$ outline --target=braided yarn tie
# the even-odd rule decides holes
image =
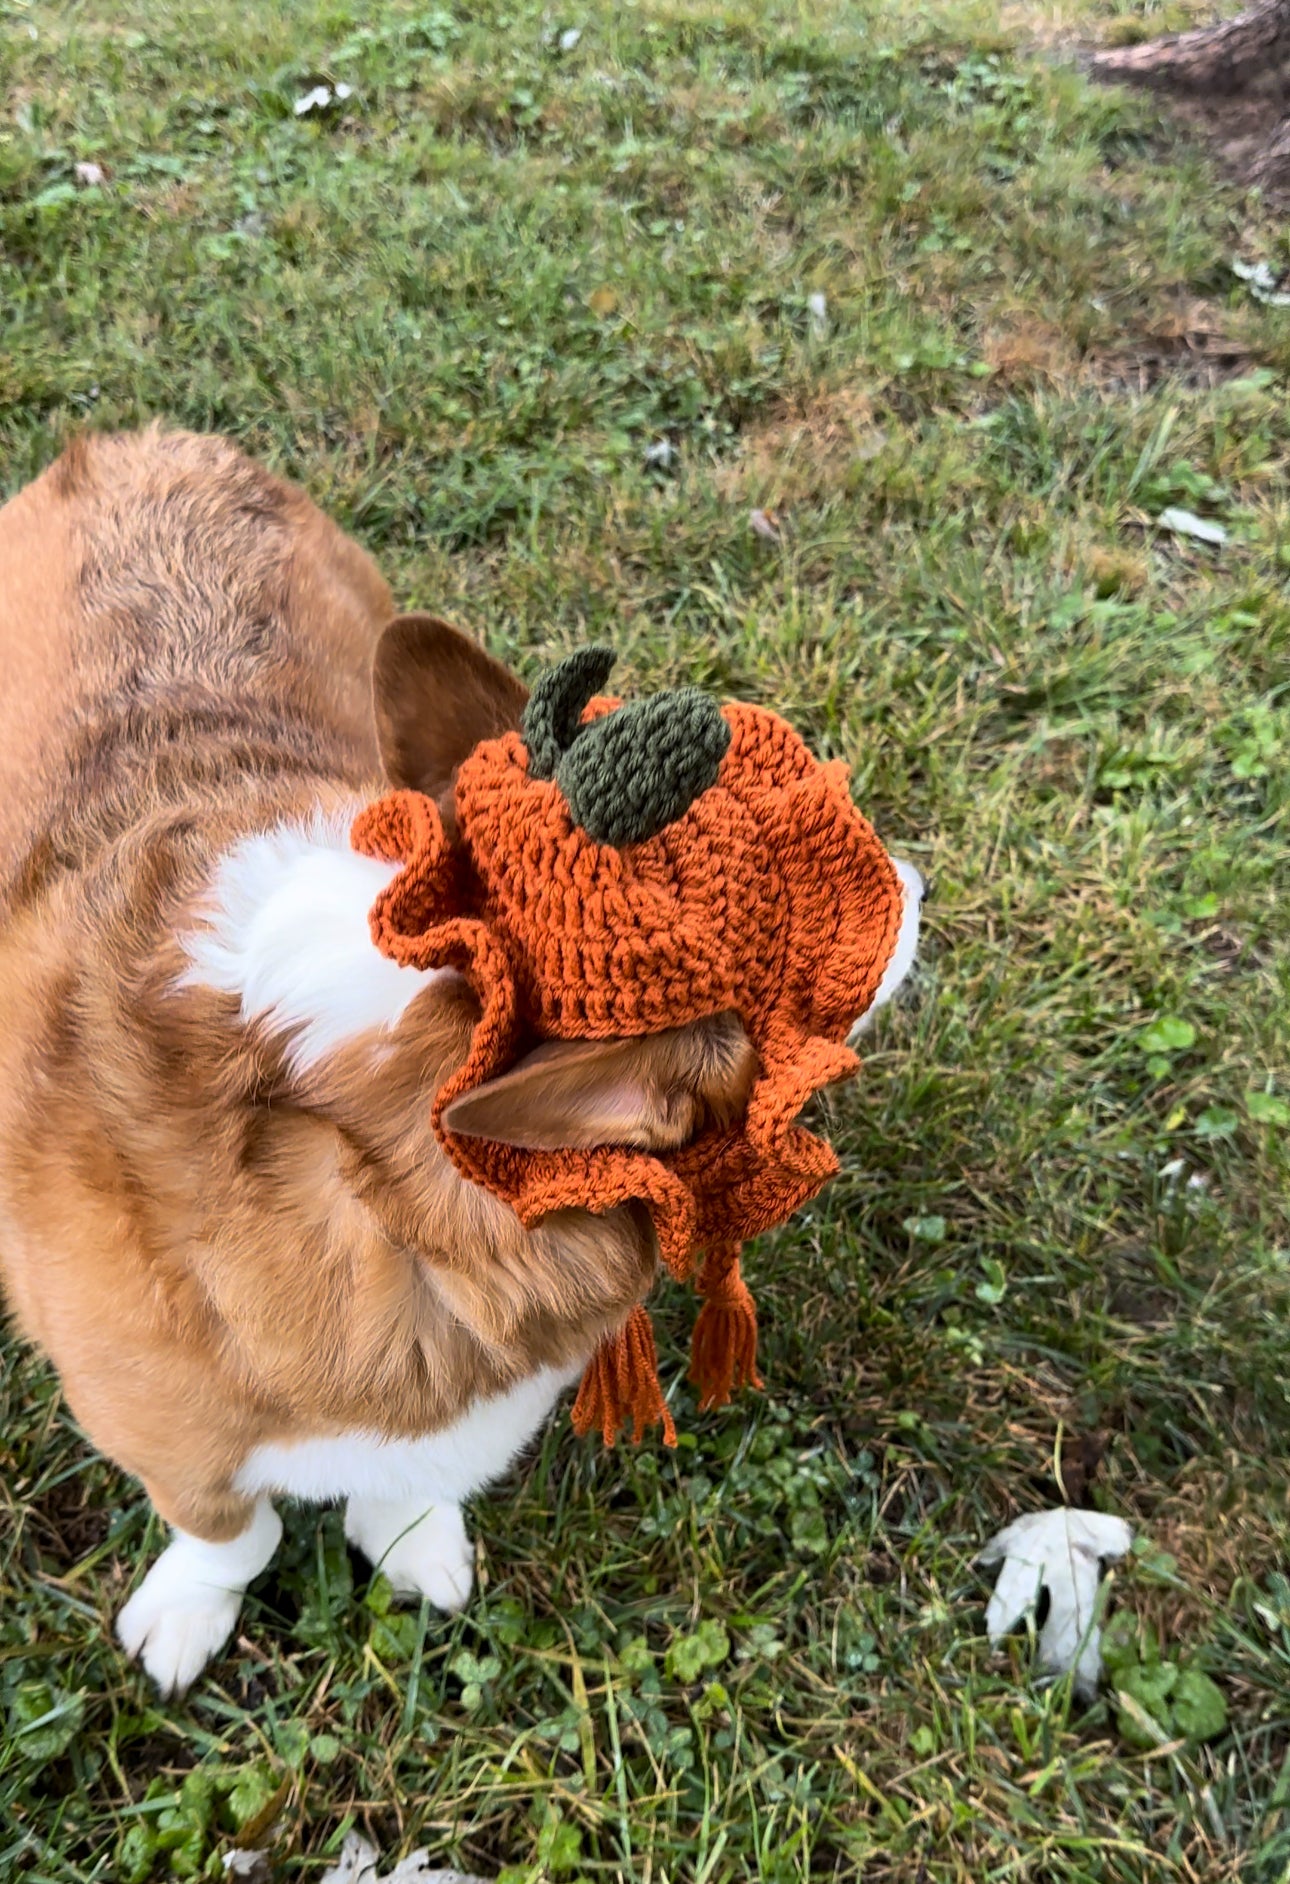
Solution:
[[[704,1299],[692,1336],[690,1380],[699,1390],[702,1410],[728,1405],[735,1391],[749,1386],[759,1388],[763,1384],[756,1367],[757,1321],[755,1302],[741,1274],[738,1245],[723,1245],[708,1252],[696,1285]]]

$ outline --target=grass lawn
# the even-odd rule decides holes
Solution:
[[[858,801],[932,880],[922,972],[830,1117],[845,1172],[812,1210],[749,1255],[763,1314],[766,1394],[702,1418],[678,1384],[679,1451],[601,1454],[560,1427],[477,1512],[482,1592],[462,1620],[397,1609],[344,1550],[337,1514],[298,1513],[232,1648],[181,1707],[160,1706],[110,1643],[110,1618],[161,1541],[137,1490],[89,1454],[43,1365],[10,1345],[0,1379],[0,1876],[47,1881],[215,1876],[231,1838],[268,1844],[288,1877],[314,1877],[352,1823],[392,1852],[424,1843],[441,1863],[523,1879],[1089,1884],[1290,1879],[1290,1246],[1286,772],[1290,675],[1289,316],[1251,301],[1230,260],[1290,261],[1290,238],[1230,192],[1149,101],[1090,90],[1053,49],[1186,23],[1186,8],[1070,0],[1060,8],[728,0],[477,0],[136,0],[129,6],[0,1],[0,483],[17,490],[75,428],[167,419],[227,432],[305,485],[376,554],[403,602],[449,613],[530,672],[594,634],[620,648],[627,685],[688,680],[773,705],[853,767]],[[1142,1541],[1115,1579],[1123,1691],[1086,1710],[1032,1679],[1027,1639],[990,1651],[975,1551],[1001,1522],[1064,1497],[1131,1517]],[[693,1306],[672,1289],[657,1300],[665,1379],[678,1379]],[[1189,1669],[1214,1677],[1226,1707],[1198,1724],[1164,1692]],[[1155,527],[1170,505],[1222,522],[1219,551]],[[315,83],[354,87],[338,112],[294,113]]]

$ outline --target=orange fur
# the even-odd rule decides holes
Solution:
[[[429,986],[380,1042],[355,1040],[309,1072],[292,1074],[283,1039],[241,1022],[234,997],[178,984],[184,961],[177,937],[195,921],[217,860],[241,837],[319,808],[345,817],[393,783],[434,791],[451,784],[415,768],[417,695],[398,713],[399,659],[379,678],[378,708],[398,726],[404,759],[380,769],[370,670],[391,597],[371,561],[307,500],[218,441],[152,431],[136,437],[83,439],[0,513],[0,1269],[18,1322],[55,1362],[71,1406],[96,1445],[139,1478],[166,1519],[211,1542],[236,1536],[251,1513],[233,1478],[252,1446],[362,1426],[395,1437],[439,1430],[471,1403],[548,1364],[579,1363],[644,1295],[656,1264],[655,1237],[643,1208],[561,1212],[527,1232],[511,1209],[457,1174],[431,1130],[432,1097],[466,1057],[478,1008],[460,985]],[[479,658],[463,691],[458,756],[523,702],[523,688]]]

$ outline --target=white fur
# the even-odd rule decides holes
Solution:
[[[851,1036],[853,1040],[869,1030],[878,1011],[893,998],[913,967],[918,948],[922,901],[925,887],[920,873],[905,860],[892,858],[902,889],[902,916],[896,944],[876,993],[869,1007],[856,1023]]]
[[[345,1535],[389,1581],[396,1593],[427,1598],[437,1609],[450,1614],[464,1609],[473,1588],[473,1553],[459,1504],[427,1505],[423,1498],[392,1502],[351,1497],[346,1506]]]
[[[267,1499],[258,1501],[250,1527],[236,1539],[216,1545],[179,1531],[117,1617],[117,1635],[128,1656],[139,1659],[164,1696],[182,1693],[231,1636],[247,1585],[270,1563],[282,1535],[282,1522]]]
[[[357,1497],[385,1502],[413,1500],[458,1504],[504,1472],[549,1414],[561,1390],[581,1374],[581,1365],[570,1372],[543,1368],[503,1394],[475,1402],[456,1423],[438,1432],[410,1439],[386,1439],[373,1430],[259,1446],[247,1456],[236,1477],[236,1489],[247,1494],[276,1493],[315,1503]]]
[[[347,1500],[345,1534],[401,1593],[426,1597],[439,1609],[452,1613],[466,1604],[473,1584],[473,1554],[460,1508],[465,1500],[502,1474],[549,1415],[561,1391],[581,1373],[581,1366],[570,1370],[541,1369],[503,1394],[477,1401],[454,1424],[431,1435],[393,1440],[364,1430],[254,1448],[243,1463],[235,1482],[243,1493],[273,1492],[308,1501]]]
[[[304,827],[287,825],[242,840],[219,862],[205,911],[208,926],[184,938],[191,965],[183,980],[239,996],[243,1020],[263,1020],[292,1033],[291,1058],[296,1070],[307,1070],[357,1034],[394,1025],[419,992],[451,971],[420,971],[399,967],[376,949],[368,927],[369,909],[399,868],[357,853],[349,845],[348,824],[317,818]]]

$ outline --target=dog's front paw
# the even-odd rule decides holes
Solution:
[[[425,1598],[444,1613],[456,1613],[466,1606],[473,1588],[474,1556],[459,1506],[446,1503],[428,1507],[420,1500],[395,1503],[350,1499],[346,1508],[346,1536],[388,1580],[399,1594]]]
[[[117,1637],[128,1656],[139,1661],[165,1698],[181,1695],[230,1638],[241,1606],[242,1591],[176,1587],[166,1560],[180,1547],[171,1545],[117,1618]]]
[[[270,1562],[282,1534],[281,1522],[269,1502],[261,1501],[246,1532],[225,1543],[209,1543],[179,1531],[117,1617],[117,1637],[129,1658],[139,1660],[164,1697],[181,1695],[231,1637],[247,1585]]]

